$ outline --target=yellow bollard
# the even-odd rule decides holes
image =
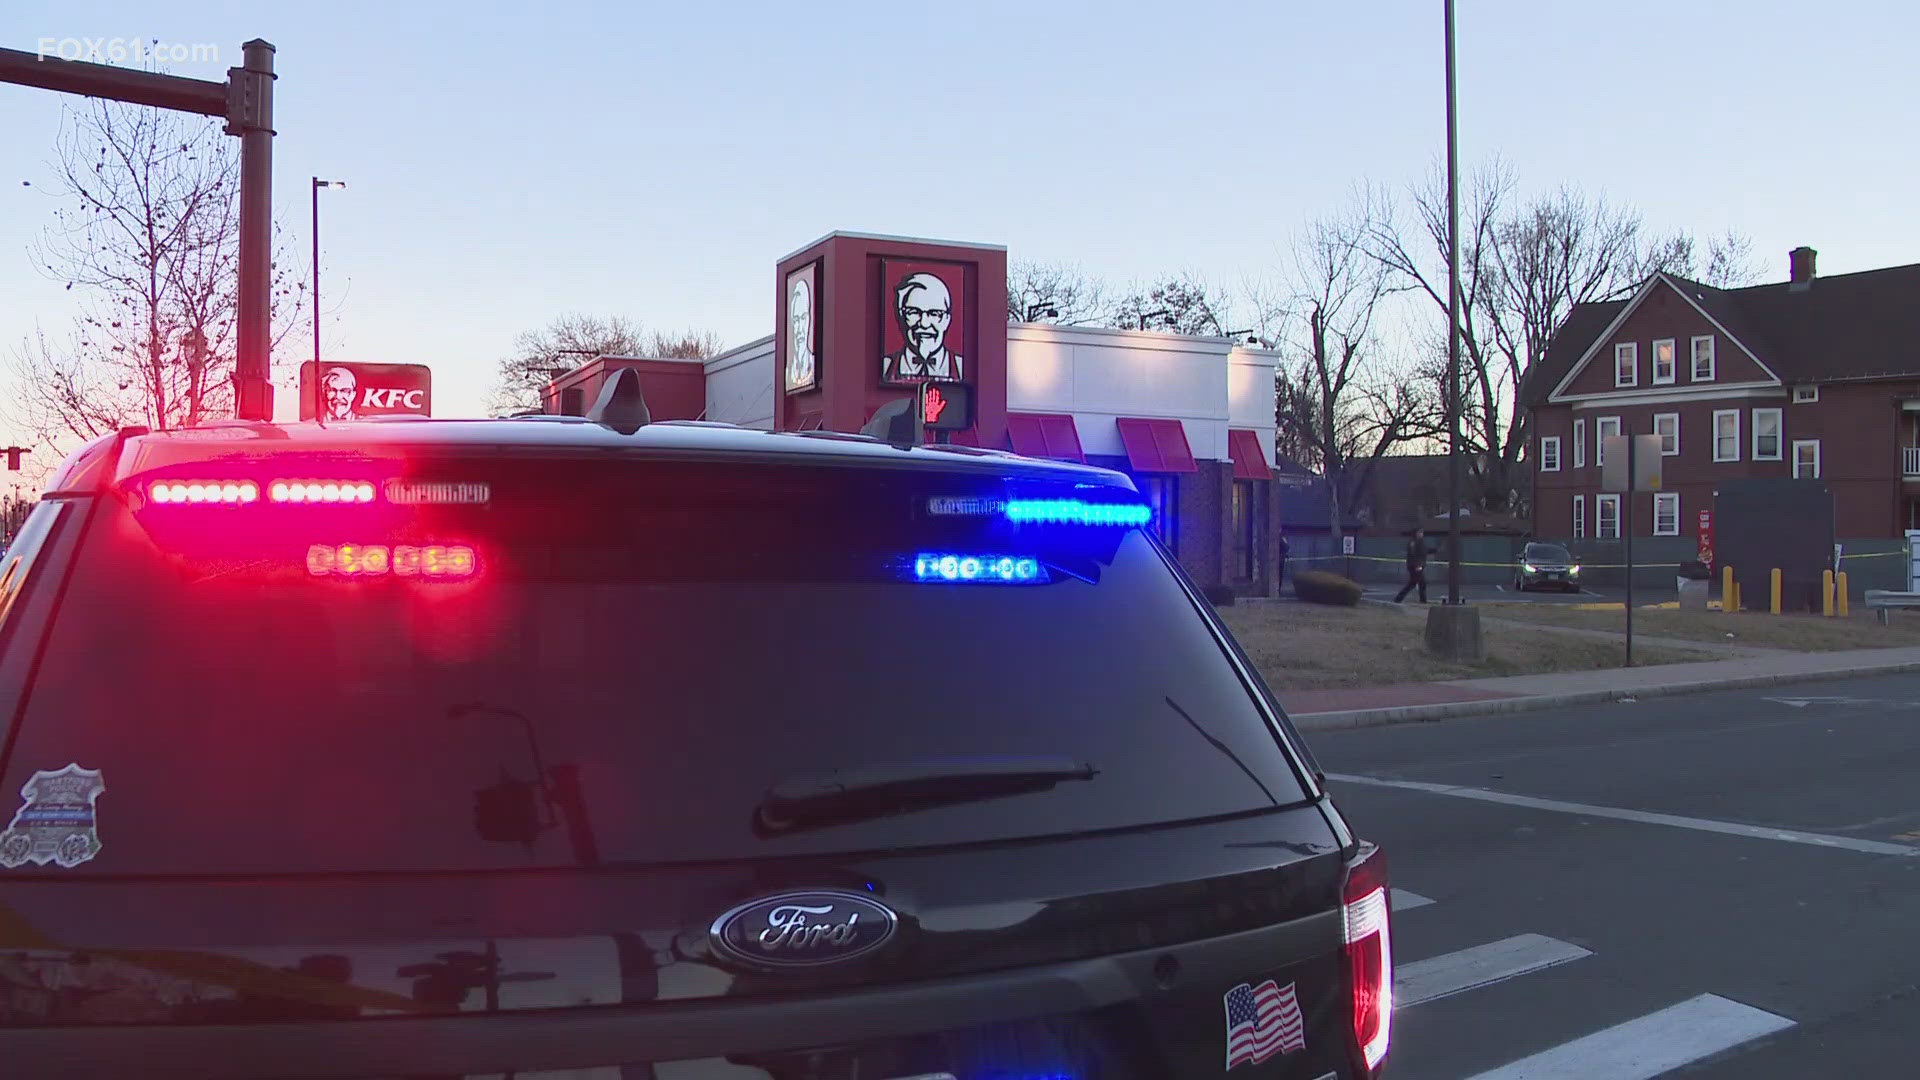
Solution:
[[[1822,614],[1826,617],[1832,617],[1835,613],[1835,572],[1829,568],[1823,572],[1822,587],[1823,591],[1822,602]]]
[[[1773,568],[1770,573],[1770,586],[1771,590],[1770,603],[1770,613],[1774,615],[1782,614],[1782,576],[1780,568]]]
[[[1737,584],[1732,566],[1724,566],[1723,571],[1722,608],[1724,612],[1734,612],[1738,610]]]
[[[1842,570],[1836,576],[1836,583],[1835,594],[1837,613],[1840,618],[1849,618],[1848,574]]]

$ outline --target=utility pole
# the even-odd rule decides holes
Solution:
[[[1459,516],[1461,465],[1459,458],[1460,430],[1460,335],[1459,230],[1454,0],[1444,0],[1448,221],[1449,289],[1448,380],[1446,391],[1449,434],[1448,453],[1449,528],[1448,547],[1448,604],[1461,605],[1461,582]]]
[[[268,420],[272,418],[270,367],[271,186],[273,45],[257,38],[242,45],[242,66],[230,69],[224,83],[77,61],[12,49],[0,49],[0,82],[224,118],[226,133],[241,137],[240,235],[237,300],[238,343],[235,373],[235,416],[241,419]]]

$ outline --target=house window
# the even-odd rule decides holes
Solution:
[[[1606,438],[1621,435],[1621,418],[1617,416],[1597,418],[1595,422],[1596,433],[1594,458],[1596,466],[1604,466]]]
[[[1652,367],[1652,384],[1673,384],[1676,380],[1676,366],[1675,341],[1670,338],[1653,342]]]
[[[1663,456],[1677,456],[1680,451],[1680,414],[1676,413],[1655,414],[1653,421],[1654,433],[1661,438],[1661,452]]]
[[[1149,475],[1136,478],[1142,492],[1151,507],[1152,517],[1150,528],[1169,552],[1177,554],[1178,514],[1178,478],[1170,475]]]
[[[1783,451],[1781,433],[1782,409],[1753,409],[1753,441],[1752,458],[1757,461],[1781,461]]]
[[[1557,437],[1542,437],[1541,442],[1541,471],[1561,471],[1561,438]]]
[[[1234,579],[1240,582],[1253,582],[1258,580],[1263,569],[1264,535],[1264,518],[1261,484],[1255,480],[1240,479],[1233,481],[1232,500],[1233,557]]]
[[[1818,440],[1797,440],[1792,443],[1793,461],[1793,479],[1820,479],[1820,444]]]
[[[1615,353],[1616,361],[1616,387],[1628,387],[1638,385],[1637,343],[1624,343],[1616,345]]]
[[[1714,423],[1714,445],[1713,460],[1717,462],[1731,462],[1740,460],[1739,450],[1740,440],[1740,414],[1738,410],[1718,410],[1713,413]]]
[[[1715,379],[1715,339],[1710,335],[1692,338],[1692,381],[1698,382],[1711,381]]]
[[[1616,494],[1600,494],[1595,496],[1596,522],[1596,538],[1601,539],[1620,539],[1620,496]]]
[[[1576,539],[1584,539],[1586,535],[1586,504],[1584,495],[1574,495],[1572,505],[1572,536]]]
[[[1819,388],[1815,386],[1798,386],[1793,388],[1792,397],[1793,403],[1816,403],[1819,399]]]
[[[1586,420],[1577,418],[1573,423],[1572,433],[1573,447],[1573,468],[1585,468],[1587,455],[1586,450]]]
[[[1680,495],[1676,493],[1655,493],[1653,506],[1654,514],[1653,536],[1678,536],[1680,524]]]

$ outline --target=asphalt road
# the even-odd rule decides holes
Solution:
[[[1393,933],[1400,978],[1391,1074],[1399,1080],[1566,1078],[1625,1080],[1671,1074],[1719,1080],[1920,1074],[1920,676],[1889,676],[1477,719],[1316,734],[1310,738],[1344,811],[1362,834],[1383,844],[1399,894]]]

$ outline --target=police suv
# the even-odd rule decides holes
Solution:
[[[1010,1080],[1183,1077],[1372,1078],[1387,1055],[1392,1004],[1385,861],[1335,811],[1313,759],[1243,654],[1148,528],[1150,512],[1122,474],[989,451],[820,432],[776,434],[711,424],[646,421],[636,381],[626,372],[587,417],[279,425],[242,422],[167,432],[125,431],[87,446],[62,466],[0,567],[0,1070],[11,1076],[655,1078],[659,1080]]]

